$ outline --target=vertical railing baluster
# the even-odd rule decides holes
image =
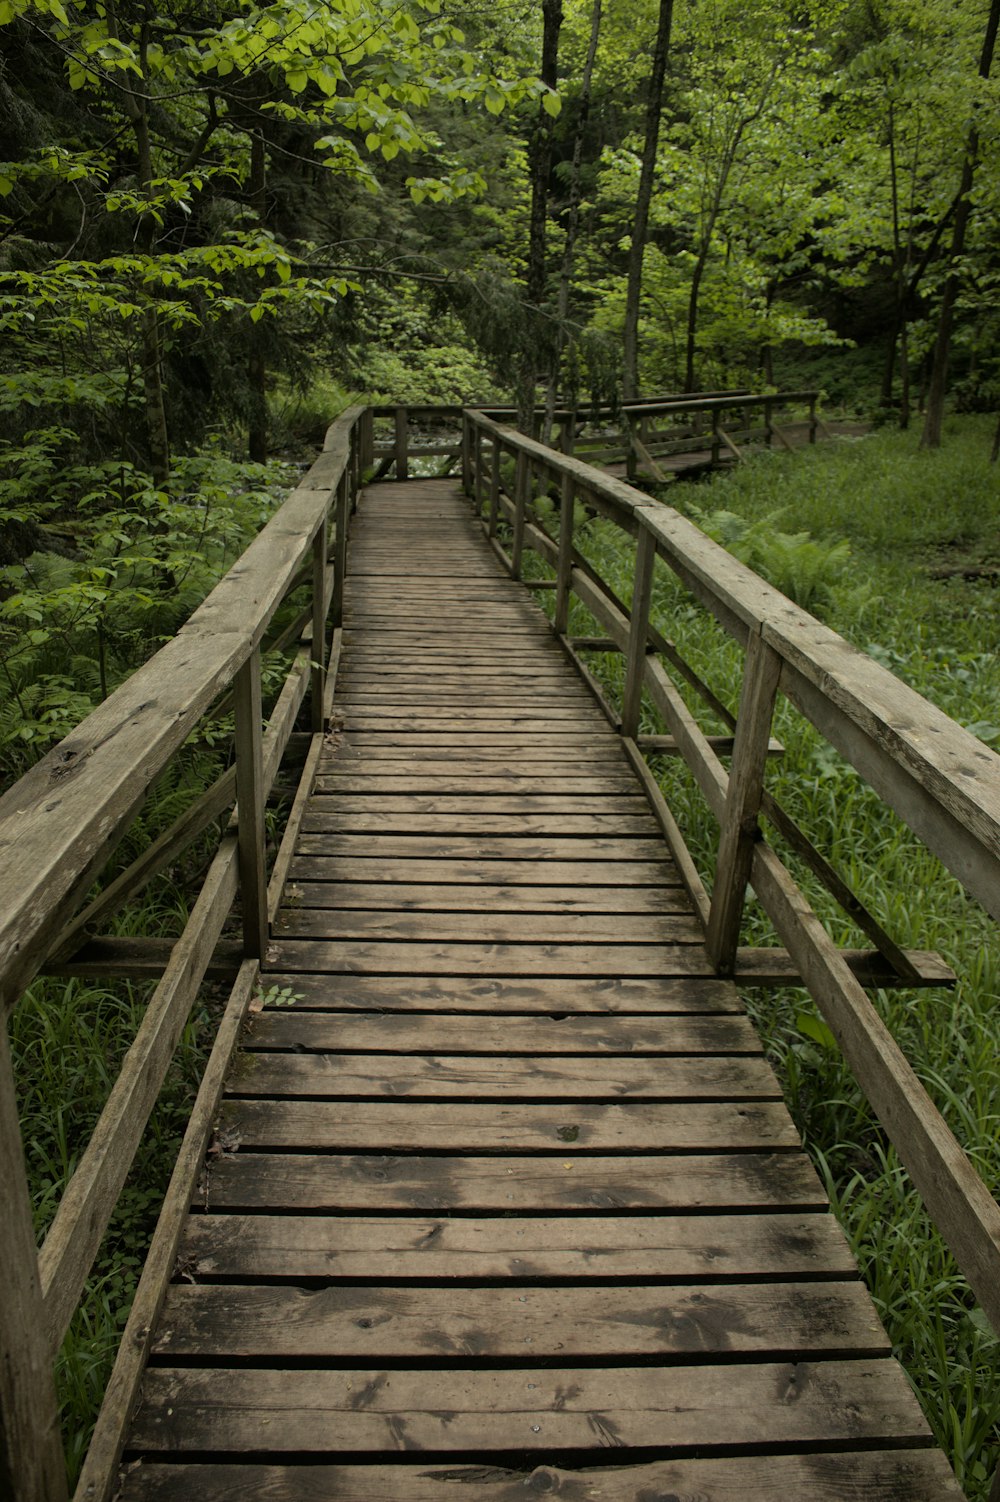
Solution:
[[[338,483],[335,510],[334,577],[331,604],[331,623],[334,628],[340,628],[343,623],[344,589],[346,570],[347,548],[350,508],[350,493],[346,472]]]
[[[816,443],[818,422],[816,409],[817,401],[816,394],[810,396],[809,413],[809,442],[812,446]]]
[[[655,539],[640,521],[633,586],[625,686],[623,694],[621,732],[625,736],[634,738],[638,731],[640,716],[655,556]]]
[[[501,472],[502,448],[499,438],[494,436],[493,440],[490,485],[488,524],[488,535],[491,539],[496,536],[499,514],[499,507]]]
[[[554,625],[557,633],[564,636],[568,630],[572,564],[575,495],[575,485],[571,476],[564,474],[561,490],[559,544],[558,549]]]
[[[311,715],[311,727],[314,733],[324,729],[324,703],[326,680],[326,586],[328,543],[328,520],[325,516],[313,544],[311,676],[310,685]]]
[[[0,1300],[0,1493],[11,1502],[65,1502],[67,1487],[54,1376],[55,1355],[47,1341],[31,1206],[18,1110],[18,1104],[6,1024],[0,1021],[0,1179],[5,1191],[0,1224],[0,1266],[3,1270],[3,1288]]]
[[[471,488],[474,494],[474,501],[477,518],[481,514],[482,504],[482,471],[483,467],[482,434],[480,427],[476,424],[472,432],[472,483]]]
[[[706,943],[709,956],[719,975],[730,975],[734,970],[745,898],[753,858],[775,700],[782,662],[776,651],[766,645],[758,631],[749,635],[726,804],[721,828],[717,864]]]
[[[531,472],[527,455],[519,451],[517,455],[515,485],[515,510],[511,554],[511,574],[516,579],[521,579],[524,531]]]
[[[404,481],[409,478],[408,461],[408,412],[405,406],[401,405],[396,407],[395,414],[395,467],[397,480]]]
[[[238,812],[238,847],[244,954],[245,958],[263,958],[267,948],[268,931],[263,776],[261,676],[260,646],[254,648],[234,679],[236,785]]]
[[[711,463],[713,467],[717,467],[719,463],[721,445],[720,426],[720,413],[718,407],[713,407],[711,413],[712,436],[711,441]]]

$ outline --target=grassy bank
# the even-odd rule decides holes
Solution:
[[[992,567],[1000,568],[1000,473],[989,465],[990,423],[954,421],[940,453],[919,453],[916,435],[882,432],[792,455],[764,454],[702,485],[675,484],[661,494],[781,589],[993,746],[1000,747],[1000,616]],[[934,1432],[971,1499],[986,1502],[1000,1435],[1000,1349],[830,1036],[801,988],[744,993],[788,1100]],[[956,989],[877,992],[876,1005],[949,1123],[994,1192],[1000,1184],[1000,1051],[997,1044],[1000,973],[996,928],[954,880],[793,708],[780,700],[774,729],[787,751],[769,771],[767,784],[901,945],[939,950],[960,978]],[[653,618],[731,709],[737,702],[743,655],[658,563]],[[712,876],[716,828],[692,779],[675,759],[661,758],[655,767],[706,878]],[[594,519],[582,526],[577,543],[610,584],[629,598],[633,549],[610,524]],[[781,853],[841,944],[867,947],[867,942],[776,837]],[[751,895],[742,936],[748,945],[776,942],[768,922]],[[595,658],[595,667],[614,696],[621,691],[621,658]],[[570,629],[591,635],[596,625],[579,606]],[[707,731],[721,731],[690,692],[685,695]],[[643,730],[664,730],[646,706]]]

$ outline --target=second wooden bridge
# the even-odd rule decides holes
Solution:
[[[177,1032],[221,931],[240,871],[243,938],[235,980],[80,1485],[76,1502],[274,1499],[278,1502],[516,1502],[550,1494],[579,1502],[810,1498],[810,1502],[940,1502],[962,1496],[922,1417],[796,1133],[731,978],[806,978],[962,1255],[984,1306],[996,1316],[997,1210],[867,1004],[857,979],[941,981],[937,957],[898,950],[870,914],[854,912],[877,952],[841,954],[828,942],[755,824],[759,808],[813,850],[762,789],[776,674],[767,686],[767,653],[783,662],[782,686],[838,743],[854,710],[833,637],[669,513],[621,485],[470,413],[464,479],[361,485],[365,414],[348,414],[361,439],[330,450],[233,575],[257,614],[250,628],[220,587],[189,627],[204,659],[198,714],[236,671],[238,829],[225,839],[187,936],[170,955],[146,1021]],[[39,1259],[7,1257],[13,1285],[0,1337],[22,1320],[19,1353],[4,1366],[5,1436],[18,1500],[57,1498],[59,1464],[39,1347],[56,1348],[80,1283],[167,1057],[142,1030]],[[76,832],[60,866],[25,860],[29,901],[60,916],[62,971],[123,962],[109,942],[81,947],[68,920],[114,827],[99,800],[116,795],[101,761],[134,736],[143,777],[186,731],[161,665],[157,695],[143,681],[12,797],[13,817],[49,786],[44,852],[58,849],[60,820]],[[658,657],[675,651],[648,620],[655,545],[683,557],[686,583],[712,600],[748,646],[747,673],[734,735],[706,737],[667,686]],[[924,705],[939,735],[932,777],[921,722],[896,757],[939,798],[938,825],[915,813],[972,887],[994,895],[995,788],[970,789],[953,770],[979,744]],[[644,686],[671,731],[651,740],[687,754],[723,827],[712,903],[640,753],[637,710]],[[331,603],[335,629],[327,680],[308,641],[262,739],[255,644],[280,599],[275,569],[292,585],[312,550],[315,606],[305,614],[316,641]],[[630,612],[573,551],[573,506],[581,490],[639,538]],[[314,730],[287,833],[268,884],[261,840],[264,793],[311,680]],[[627,659],[621,719],[612,725],[581,679],[565,624],[572,590]],[[921,702],[875,666],[858,686],[869,736],[891,694],[904,743]],[[749,872],[788,948],[739,949],[739,912]],[[552,565],[557,631],[514,578],[529,545]],[[529,504],[548,467],[562,482],[560,538],[549,539]],[[6,952],[7,999],[46,945],[36,933]],[[337,536],[330,570],[322,493],[336,489]],[[875,779],[886,754],[855,739],[850,750]],[[954,834],[961,796],[981,810]],[[24,1224],[16,1194],[6,1244]],[[825,694],[812,700],[803,685],[813,671]]]

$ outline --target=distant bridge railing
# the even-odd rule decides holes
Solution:
[[[740,456],[747,446],[789,445],[786,426],[801,416],[812,444],[823,427],[817,411],[819,393],[814,390],[761,394],[732,390],[637,398],[622,403],[596,402],[533,409],[529,436],[540,441],[548,422],[552,447],[598,466],[624,466],[630,480],[642,473],[651,480],[667,481],[673,477],[659,461],[685,458],[685,469],[709,469]],[[462,454],[462,408],[456,405],[402,405],[373,407],[375,479],[446,476],[456,471]],[[517,420],[516,408],[485,405],[475,408],[494,421],[513,425]]]
[[[995,1329],[1000,1330],[1000,1210],[867,997],[864,986],[941,984],[953,978],[937,956],[901,949],[763,785],[776,698],[779,691],[860,774],[994,918],[1000,919],[1000,756],[868,657],[782,595],[674,510],[619,481],[495,422],[479,411],[465,412],[464,483],[498,555],[513,578],[522,578],[527,549],[548,565],[548,578],[525,581],[554,591],[553,629],[599,698],[644,786],[703,927],[706,947],[717,972],[750,983],[805,984]],[[740,702],[735,716],[650,618],[656,566],[663,564],[745,653]],[[681,755],[718,826],[715,878],[710,894],[646,761],[646,752]],[[636,540],[629,607],[574,546],[576,503]],[[836,946],[793,876],[760,829],[764,817],[873,944],[874,952],[844,952]],[[749,882],[785,949],[741,949],[738,941]],[[621,653],[625,670],[620,710],[610,703],[583,659],[588,651]],[[677,685],[682,682],[732,734],[728,743],[705,733]],[[570,606],[575,597],[605,636],[583,639],[569,634]],[[640,735],[640,711],[644,693],[667,729],[667,735]],[[730,771],[720,758],[731,750]]]

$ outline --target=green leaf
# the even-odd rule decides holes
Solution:
[[[561,100],[559,95],[553,92],[547,92],[542,97],[542,106],[545,112],[551,117],[555,118],[561,113]]]
[[[808,1012],[800,1011],[796,1016],[796,1026],[801,1034],[817,1044],[826,1051],[835,1053],[839,1052],[838,1044],[830,1028],[820,1019]]]

